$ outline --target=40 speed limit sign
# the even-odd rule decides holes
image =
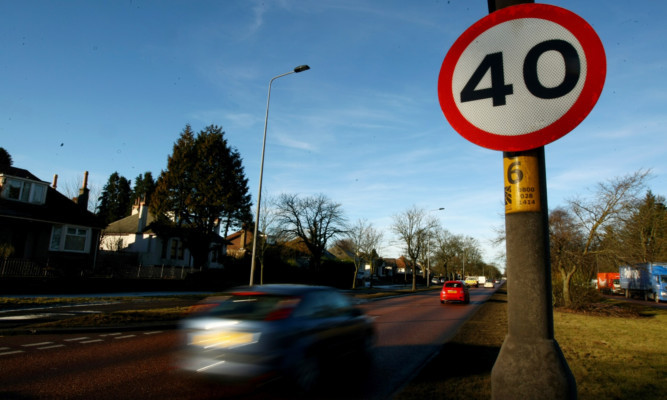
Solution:
[[[606,70],[605,52],[600,40],[590,25],[576,14],[559,7],[543,4],[520,4],[499,10],[476,22],[457,39],[443,61],[438,82],[439,101],[446,118],[456,131],[471,142],[490,149],[504,151],[522,151],[540,147],[562,137],[576,127],[591,111],[598,99],[604,85]]]

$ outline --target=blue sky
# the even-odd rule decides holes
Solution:
[[[150,170],[157,178],[186,123],[197,131],[211,124],[222,126],[231,145],[240,151],[254,199],[257,191],[267,91],[270,78],[307,63],[312,70],[276,79],[272,87],[264,177],[263,197],[293,192],[306,196],[322,193],[342,205],[350,222],[365,218],[385,234],[384,257],[401,255],[390,229],[394,216],[415,205],[430,211],[444,206],[445,210],[432,213],[449,232],[475,237],[482,245],[486,262],[493,262],[500,250],[487,243],[504,224],[502,153],[477,146],[460,137],[447,123],[438,103],[437,82],[443,58],[459,35],[488,13],[486,0],[392,1],[385,0],[177,1],[116,0],[112,1],[25,1],[0,1],[0,145],[9,151],[16,167],[25,168],[47,182],[59,174],[59,188],[74,187],[88,170],[91,189],[100,191],[114,170],[129,179]],[[565,8],[584,18],[600,35],[607,57],[607,77],[603,92],[594,110],[574,131],[545,147],[550,208],[557,207],[576,195],[586,196],[600,182],[649,167],[654,173],[649,185],[655,194],[667,195],[667,134],[667,48],[664,44],[667,3],[659,1],[561,1],[542,1]]]

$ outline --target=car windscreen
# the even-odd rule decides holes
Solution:
[[[445,284],[445,287],[452,288],[462,287],[463,285],[459,283],[455,282],[449,282]]]
[[[294,308],[299,304],[301,298],[293,296],[274,295],[255,293],[242,294],[232,294],[207,311],[205,315],[213,317],[243,320],[272,320],[283,319],[289,316]]]

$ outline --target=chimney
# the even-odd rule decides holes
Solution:
[[[82,209],[87,210],[89,197],[89,189],[87,188],[88,172],[89,171],[85,171],[84,174],[84,178],[82,186],[79,190],[79,195],[76,200],[78,200],[76,202]]]
[[[138,213],[138,223],[137,232],[140,233],[144,230],[147,224],[148,211],[148,207],[145,200],[145,195],[141,195],[136,202],[137,211],[135,213],[133,210],[133,214]]]
[[[53,178],[52,187],[53,189],[57,189],[58,174],[54,174]]]

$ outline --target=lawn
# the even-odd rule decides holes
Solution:
[[[557,309],[554,313],[555,336],[576,379],[579,399],[637,399],[648,400],[665,398],[664,382],[667,382],[667,310],[648,307],[624,304],[618,301],[606,300],[578,313]],[[425,366],[421,373],[396,396],[394,400],[427,399],[491,399],[491,371],[507,331],[507,295],[503,287],[461,329],[453,340],[443,346],[441,353]],[[457,359],[466,361],[453,363]]]

